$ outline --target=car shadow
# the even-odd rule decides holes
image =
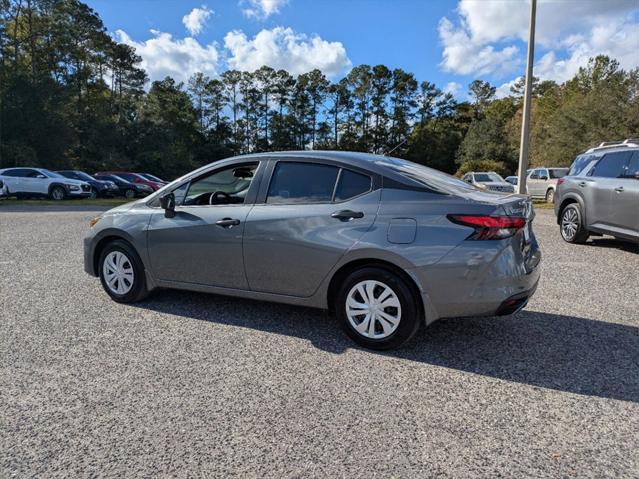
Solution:
[[[638,244],[623,240],[614,238],[591,238],[591,240],[585,244],[596,247],[615,248],[623,251],[635,253],[639,253],[639,244]]]
[[[571,316],[524,310],[515,316],[486,318],[464,318],[439,321],[421,330],[410,342],[397,350],[380,353],[369,352],[415,362],[439,366],[509,381],[566,392],[635,402],[639,402],[639,328],[631,326]],[[335,319],[322,311],[306,308],[205,294],[167,290],[161,290],[137,306],[163,313],[306,339],[321,350],[336,354],[358,347],[341,332]]]

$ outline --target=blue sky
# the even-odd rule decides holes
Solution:
[[[431,81],[463,98],[469,82],[476,78],[487,79],[506,93],[510,84],[523,73],[529,8],[528,0],[341,0],[227,0],[189,1],[149,0],[89,0],[88,4],[99,13],[110,33],[119,40],[136,47],[152,80],[169,74],[182,80],[198,69],[212,77],[231,67],[251,70],[265,63],[297,73],[318,67],[333,79],[342,77],[352,65],[380,63],[413,72],[419,80]],[[618,58],[625,69],[639,66],[639,0],[539,0],[535,73],[543,78],[562,81],[568,78],[593,55],[604,53]]]

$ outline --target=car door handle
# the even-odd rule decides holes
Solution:
[[[233,226],[236,226],[240,224],[240,220],[236,219],[228,218],[223,218],[222,220],[218,220],[215,224],[218,226],[225,228],[229,228]]]
[[[350,210],[341,210],[331,214],[331,217],[339,219],[342,221],[348,221],[355,218],[360,218],[364,217],[364,213],[362,212],[358,212]]]
[[[582,181],[577,184],[581,187],[585,187],[587,183],[588,182]]]
[[[614,189],[614,190],[619,193],[623,192],[625,187],[621,186]]]

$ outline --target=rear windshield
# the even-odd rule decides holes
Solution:
[[[477,188],[453,176],[431,168],[402,159],[387,157],[387,158],[376,160],[376,164],[390,169],[403,176],[434,190],[448,194],[453,194],[462,191],[476,191]]]
[[[589,155],[584,154],[577,156],[572,165],[568,173],[568,176],[577,176],[581,174],[590,164],[598,159],[598,157],[594,155]]]
[[[475,173],[474,176],[474,180],[477,182],[483,183],[492,182],[503,182],[504,180],[498,174],[494,173]]]
[[[562,168],[560,169],[549,169],[549,174],[551,179],[555,179],[562,178],[568,174],[568,169],[566,168]]]

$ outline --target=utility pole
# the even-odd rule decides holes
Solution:
[[[531,0],[531,8],[529,30],[529,36],[527,58],[527,66],[525,82],[525,90],[523,106],[522,123],[518,175],[518,193],[522,194],[526,194],[526,172],[528,168],[529,133],[530,119],[530,106],[532,94],[533,74],[534,48],[536,7],[536,0]]]

